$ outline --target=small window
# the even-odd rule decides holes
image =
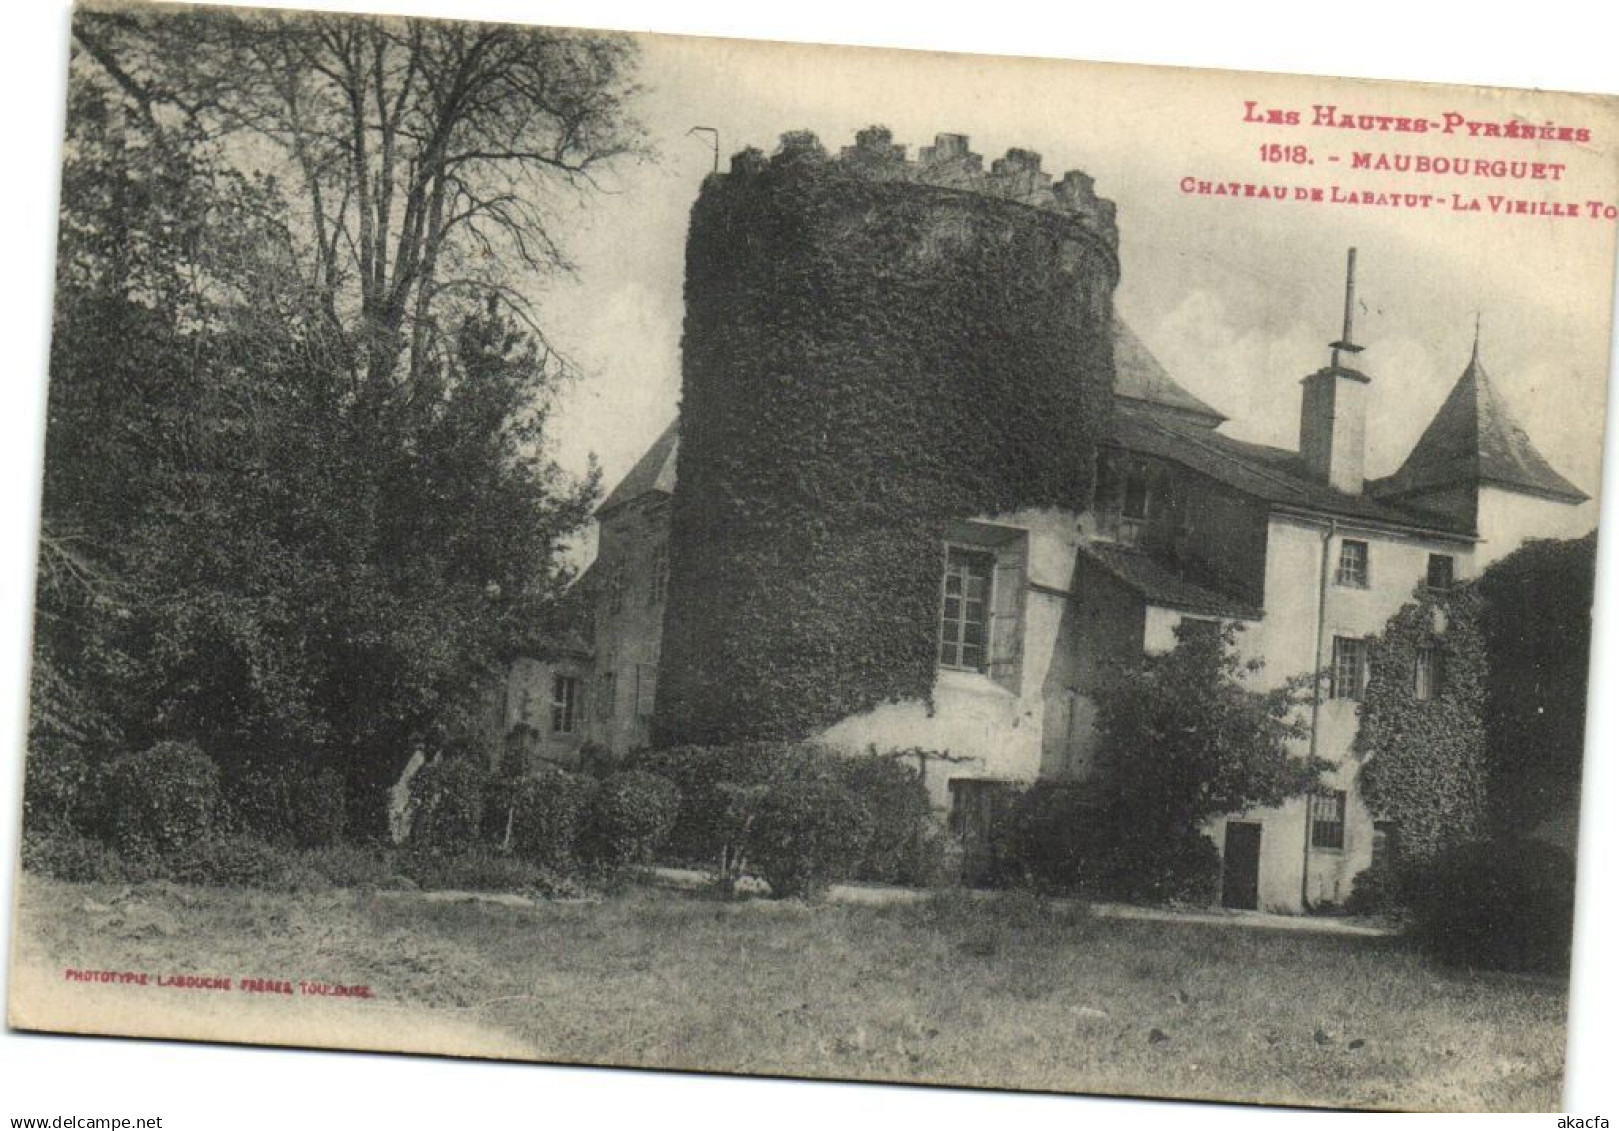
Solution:
[[[615,718],[617,702],[616,672],[611,669],[609,660],[607,669],[602,672],[598,678],[598,713],[601,720],[609,723]]]
[[[1311,847],[1317,849],[1342,850],[1344,846],[1345,814],[1347,796],[1345,791],[1331,791],[1312,795],[1310,799],[1311,819]]]
[[[574,676],[558,674],[554,677],[551,710],[551,729],[554,734],[571,734],[575,732],[578,720],[577,712],[579,680]]]
[[[1178,625],[1180,639],[1202,643],[1214,640],[1219,640],[1221,625],[1219,621],[1195,617],[1183,616]]]
[[[625,577],[623,562],[615,562],[607,569],[605,587],[605,602],[606,610],[609,615],[620,613],[623,608]]]
[[[939,654],[939,663],[944,668],[982,672],[986,670],[987,637],[994,556],[989,553],[952,547],[948,550],[942,590]]]
[[[1399,845],[1398,840],[1398,828],[1396,822],[1385,820],[1374,822],[1372,842],[1372,855],[1371,862],[1373,866],[1395,864],[1398,860]]]
[[[1365,641],[1359,638],[1335,637],[1333,644],[1332,669],[1330,675],[1330,698],[1361,700],[1365,689],[1367,674],[1367,646]]]
[[[1095,491],[1095,507],[1098,537],[1133,546],[1139,545],[1151,515],[1153,490],[1147,465],[1140,462],[1103,458],[1098,462]]]
[[[1132,464],[1126,470],[1119,528],[1119,542],[1129,545],[1139,545],[1148,522],[1151,496],[1147,468],[1138,464]]]
[[[1340,559],[1336,576],[1337,585],[1359,588],[1367,588],[1369,573],[1369,553],[1368,544],[1363,541],[1344,539],[1341,544]]]
[[[1429,554],[1425,587],[1436,592],[1446,592],[1454,586],[1454,556],[1444,554]]]
[[[636,668],[636,713],[638,718],[645,719],[651,718],[654,712],[658,669],[655,664],[645,663],[637,663]]]
[[[660,542],[654,550],[647,605],[654,606],[662,603],[666,597],[669,572],[668,546],[666,542]]]
[[[1433,699],[1439,695],[1442,685],[1442,655],[1436,646],[1428,645],[1417,648],[1415,655],[1414,666],[1413,693],[1416,700],[1425,701]]]

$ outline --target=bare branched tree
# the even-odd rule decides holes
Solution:
[[[568,269],[556,232],[556,210],[573,192],[600,187],[598,173],[611,161],[641,152],[625,106],[633,93],[634,47],[623,38],[538,28],[273,12],[209,11],[193,13],[80,12],[73,37],[85,60],[104,71],[156,128],[183,122],[220,141],[237,164],[289,184],[308,225],[300,239],[303,282],[341,342],[354,380],[373,397],[419,375],[444,344],[439,308],[480,306],[493,296],[544,342],[522,289],[523,275]]]

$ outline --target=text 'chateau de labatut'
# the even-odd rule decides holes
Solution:
[[[1365,478],[1367,403],[1379,390],[1375,364],[1360,368],[1349,328],[1304,384],[1297,451],[1246,443],[1223,434],[1226,416],[1182,387],[1112,310],[1119,269],[1114,209],[1078,171],[1054,181],[1033,152],[1013,150],[986,170],[964,136],[941,134],[913,160],[878,127],[832,156],[810,134],[787,134],[773,158],[748,149],[704,183],[688,241],[682,411],[598,508],[599,551],[572,593],[573,615],[543,653],[514,662],[504,694],[502,732],[526,734],[530,757],[576,766],[587,746],[621,755],[645,745],[804,738],[847,749],[949,751],[923,772],[935,807],[958,833],[993,810],[1010,783],[1097,776],[1093,693],[1111,661],[1173,648],[1180,623],[1238,622],[1240,651],[1264,659],[1263,684],[1324,671],[1302,746],[1333,764],[1324,793],[1212,821],[1227,905],[1287,912],[1342,899],[1397,831],[1374,819],[1358,791],[1357,706],[1370,672],[1367,641],[1422,588],[1446,590],[1532,538],[1583,534],[1585,495],[1551,466],[1503,405],[1475,344],[1442,406],[1394,475]],[[1442,673],[1419,668],[1417,695],[1437,693]]]

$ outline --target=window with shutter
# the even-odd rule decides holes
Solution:
[[[1018,693],[1021,682],[1027,554],[1027,534],[1020,530],[964,522],[957,525],[944,548],[945,559],[941,588],[937,663],[943,669],[982,673],[1011,692]]]
[[[986,671],[987,638],[994,556],[986,552],[949,547],[942,589],[939,658],[940,666],[957,670]]]

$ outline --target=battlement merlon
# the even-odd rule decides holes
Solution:
[[[1056,180],[1041,168],[1042,155],[1029,149],[1011,148],[985,171],[982,155],[972,152],[966,134],[938,133],[932,145],[919,147],[917,160],[908,159],[906,145],[895,143],[887,127],[872,126],[857,132],[854,145],[844,147],[835,158],[830,156],[813,133],[801,130],[783,134],[776,154],[767,158],[760,150],[750,147],[733,155],[730,175],[746,177],[773,167],[804,160],[832,164],[861,178],[922,184],[985,195],[1075,217],[1116,250],[1117,244],[1116,205],[1095,193],[1093,177],[1072,169]]]

